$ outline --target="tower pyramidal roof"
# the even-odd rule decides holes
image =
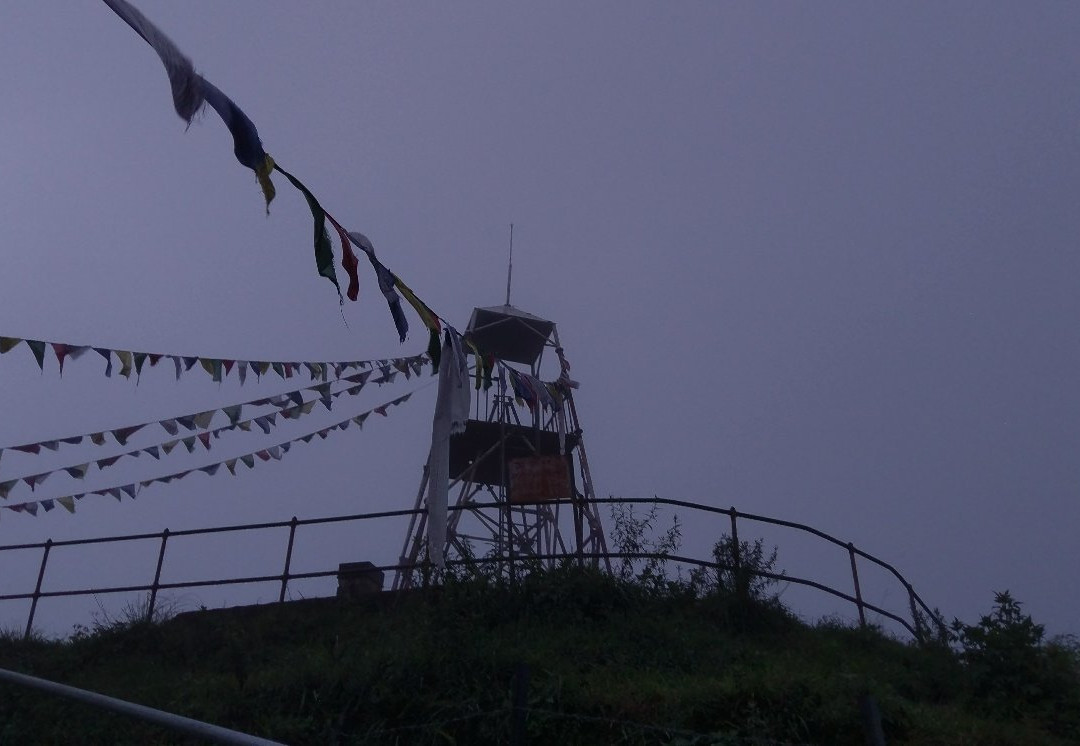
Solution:
[[[467,329],[468,334],[480,350],[494,354],[498,359],[532,366],[537,360],[555,327],[555,323],[526,312],[508,304],[498,306],[474,308]]]

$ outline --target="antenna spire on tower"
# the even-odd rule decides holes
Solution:
[[[510,297],[512,273],[512,259],[513,237],[513,222],[510,225],[510,238],[509,251],[508,272],[506,296],[506,305],[510,306]]]

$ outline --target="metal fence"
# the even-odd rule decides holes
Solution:
[[[34,590],[29,592],[0,594],[0,602],[31,601],[24,636],[31,636],[39,599],[144,592],[149,594],[146,617],[152,620],[159,591],[273,582],[280,584],[278,602],[285,602],[289,582],[295,580],[336,577],[339,569],[305,572],[291,572],[297,528],[337,523],[369,521],[416,515],[425,511],[411,509],[363,513],[330,517],[258,523],[173,531],[166,529],[160,532],[20,544],[0,545],[0,552],[40,549],[42,553]],[[943,631],[942,622],[895,567],[846,542],[804,524],[692,502],[654,497],[650,498],[603,498],[594,500],[599,504],[666,506],[729,517],[733,554],[730,563],[666,553],[650,552],[610,552],[603,555],[575,553],[532,556],[521,561],[620,559],[655,559],[746,574],[812,588],[855,605],[861,626],[867,625],[866,612],[871,611],[899,624],[919,641],[928,633],[927,623],[932,623]],[[288,537],[280,573],[179,582],[161,582],[167,547],[184,537],[233,532],[261,531],[288,528]],[[850,563],[852,585],[849,593],[815,580],[741,565],[739,526],[746,523],[758,523],[794,529],[835,545],[847,553]],[[160,541],[152,582],[146,584],[55,590],[42,590],[52,548],[143,541]],[[904,590],[908,608],[902,613],[887,610],[865,600],[859,578],[859,559],[876,565],[893,577]],[[377,571],[419,570],[421,566],[401,563],[370,568]],[[498,502],[466,506],[451,506],[450,510],[502,507]],[[507,562],[507,558],[476,558],[467,562]]]

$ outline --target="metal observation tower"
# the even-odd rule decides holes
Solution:
[[[472,413],[464,432],[450,437],[449,502],[461,509],[448,511],[444,554],[447,558],[488,557],[510,562],[532,558],[547,567],[558,562],[551,555],[606,555],[606,541],[597,507],[581,427],[573,397],[576,382],[571,381],[555,323],[506,305],[474,309],[465,334],[479,349],[512,367],[514,371],[494,370],[491,388],[478,390]],[[405,539],[399,564],[414,566],[425,558],[428,536],[427,512],[413,515]],[[416,573],[399,570],[392,585],[394,590],[412,587]],[[414,506],[423,509],[428,485],[428,470],[426,465]],[[545,356],[556,364],[557,375],[542,377],[541,368]]]

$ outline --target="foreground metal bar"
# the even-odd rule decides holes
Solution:
[[[70,686],[0,668],[0,681],[26,686],[75,700],[86,704],[150,722],[188,735],[202,738],[214,743],[244,746],[286,746],[278,742],[261,738],[189,718]]]

